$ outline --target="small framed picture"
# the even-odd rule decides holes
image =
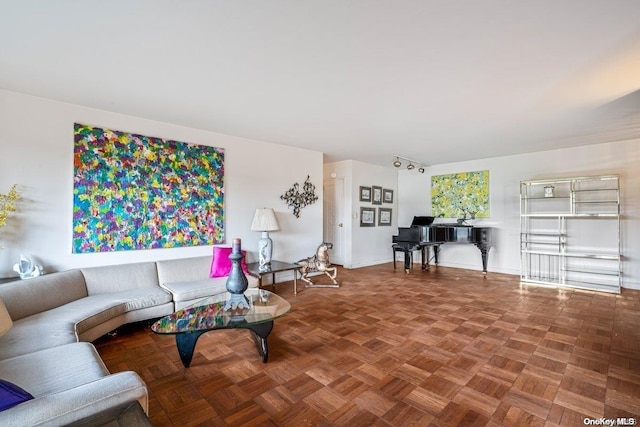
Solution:
[[[367,202],[371,202],[371,187],[361,186],[359,188],[359,201]]]
[[[360,227],[375,227],[375,216],[376,211],[375,208],[369,207],[360,207]]]
[[[378,226],[391,226],[392,218],[392,209],[390,208],[378,208]]]
[[[393,203],[393,190],[389,189],[383,189],[383,203]]]
[[[371,199],[372,204],[377,205],[381,205],[382,203],[382,187],[374,186],[372,186],[372,201]]]

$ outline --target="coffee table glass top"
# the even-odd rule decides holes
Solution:
[[[262,323],[271,321],[287,313],[292,308],[286,300],[271,292],[262,289],[252,288],[244,292],[251,304],[251,308],[236,308],[229,310],[224,310],[225,304],[231,294],[227,292],[209,297],[162,318],[152,325],[152,331],[161,334],[179,334],[187,332],[191,332],[233,328],[245,328],[249,325]]]

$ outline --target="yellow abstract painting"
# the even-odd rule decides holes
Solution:
[[[435,175],[431,177],[431,188],[432,216],[448,218],[460,218],[464,219],[489,218],[489,170],[483,171],[466,172],[443,175]]]

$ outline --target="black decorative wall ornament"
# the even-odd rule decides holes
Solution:
[[[299,219],[301,207],[302,208],[312,204],[318,200],[318,198],[315,194],[315,185],[311,184],[309,175],[308,175],[302,187],[302,192],[300,192],[299,184],[295,183],[286,193],[279,197],[286,202],[289,207],[293,207],[293,214]]]

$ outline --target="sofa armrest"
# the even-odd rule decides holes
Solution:
[[[126,406],[127,403],[138,401],[145,413],[148,413],[148,392],[145,384],[135,372],[129,371],[109,375],[98,380],[64,391],[35,398],[13,407],[0,413],[0,425],[15,426],[57,426],[69,424],[92,417],[114,408]]]

